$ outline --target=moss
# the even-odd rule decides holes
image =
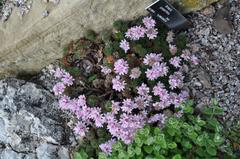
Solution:
[[[92,30],[88,30],[84,33],[84,37],[89,40],[94,41],[96,38],[96,33]]]
[[[122,32],[126,32],[128,29],[128,27],[127,22],[125,22],[121,20],[118,20],[113,23],[113,27],[117,30]]]

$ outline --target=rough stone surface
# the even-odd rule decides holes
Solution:
[[[147,13],[144,8],[150,4],[153,0],[142,0],[140,3],[139,0],[130,0],[132,1],[124,0],[100,0],[66,0],[60,1],[58,5],[55,5],[51,3],[46,3],[39,0],[34,0],[31,11],[21,19],[19,17],[16,9],[14,9],[9,19],[4,23],[0,23],[0,76],[7,75],[15,75],[22,72],[37,72],[46,65],[61,57],[62,55],[61,51],[65,44],[69,43],[69,41],[80,38],[82,36],[86,29],[92,29],[96,31],[100,31],[110,27],[115,20],[120,19],[132,19]],[[42,17],[43,10],[48,10],[49,14],[46,18]]]
[[[208,6],[213,3],[218,1],[220,0],[169,0],[172,2],[176,4],[183,13],[187,13],[200,10],[201,9]]]
[[[239,121],[240,117],[240,43],[240,0],[229,0],[228,3],[224,4],[219,3],[201,12],[194,14],[189,18],[194,26],[187,31],[190,41],[189,46],[192,47],[192,52],[196,52],[200,60],[200,65],[195,68],[190,69],[189,74],[189,81],[187,84],[197,102],[199,107],[209,104],[212,98],[216,98],[219,102],[220,106],[224,109],[226,114],[223,116],[223,120],[229,125],[234,124],[234,121]],[[217,20],[220,25],[232,24],[228,26],[228,30],[219,29],[215,24]],[[222,24],[218,21],[220,16],[225,22]],[[227,6],[229,9],[225,10]]]
[[[0,134],[0,158],[3,159],[69,159],[71,150],[76,143],[74,135],[67,125],[66,127],[68,119],[64,115],[57,107],[57,103],[53,95],[49,91],[44,89],[40,86],[33,83],[15,79],[13,78],[8,78],[0,81],[0,125],[1,129]]]

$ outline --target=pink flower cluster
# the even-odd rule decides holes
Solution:
[[[114,69],[115,73],[116,73],[120,75],[124,75],[128,73],[129,66],[127,62],[128,61],[126,61],[123,59],[118,59],[114,64]]]
[[[158,30],[155,28],[156,22],[152,17],[145,17],[143,20],[144,27],[142,26],[134,26],[128,29],[128,30],[125,35],[125,37],[130,39],[131,40],[136,41],[140,39],[145,37],[145,35],[151,40],[156,38],[158,33]],[[130,45],[128,41],[125,39],[120,42],[120,48],[122,48],[126,54],[129,49],[130,49]]]
[[[66,86],[70,86],[72,85],[74,80],[72,76],[67,72],[64,70],[60,68],[57,68],[54,72],[55,79],[56,78],[60,79],[60,83],[59,81],[55,86],[54,84],[53,91],[56,96],[61,95],[63,94],[66,87]]]
[[[199,59],[194,55],[191,55],[190,51],[187,49],[185,50],[183,50],[182,53],[181,58],[182,58],[186,61],[191,62],[191,64],[196,65],[200,64],[199,63]],[[178,51],[176,45],[173,44],[174,40],[174,35],[173,31],[169,31],[167,35],[166,40],[168,42],[169,46],[169,50],[172,55],[175,55],[177,52]],[[178,57],[174,57],[174,58],[170,60],[170,63],[176,67],[180,67],[179,64],[180,62],[181,64],[181,59]]]
[[[125,39],[121,41],[120,44],[120,48],[122,48],[126,54],[127,52],[130,48],[129,41],[128,43]]]
[[[120,101],[112,101],[111,110],[110,112],[103,113],[102,109],[98,106],[90,107],[87,104],[85,95],[81,95],[77,98],[71,98],[63,94],[66,87],[72,85],[74,80],[70,74],[59,68],[55,70],[55,77],[61,80],[53,88],[54,94],[59,97],[59,107],[63,110],[69,111],[75,115],[78,121],[74,129],[74,132],[82,137],[84,137],[91,126],[98,127],[107,127],[107,129],[112,136],[112,139],[100,145],[100,149],[107,154],[112,153],[112,146],[116,140],[122,140],[125,144],[129,144],[133,141],[135,133],[138,129],[143,128],[146,123],[154,123],[162,128],[166,120],[166,116],[161,112],[168,107],[172,105],[177,107],[188,98],[188,92],[181,90],[184,78],[182,70],[182,66],[185,61],[195,64],[199,62],[196,56],[190,54],[190,50],[184,50],[182,55],[179,57],[175,56],[166,62],[161,53],[148,53],[143,59],[139,58],[142,64],[137,67],[132,65],[124,58],[117,59],[114,64],[113,69],[106,66],[101,66],[101,72],[105,75],[111,74],[114,75],[112,79],[112,89],[116,91],[116,94],[120,94],[125,89],[131,91],[132,97],[124,98]],[[146,36],[148,39],[152,39],[156,38],[158,33],[155,27],[156,23],[151,17],[145,17],[143,21],[144,26],[135,26],[129,29],[126,34],[126,38],[135,41]],[[174,55],[177,51],[176,45],[172,44],[174,41],[174,32],[168,32],[167,41],[169,44],[170,52]],[[120,46],[126,54],[130,49],[130,43],[125,39],[120,42]],[[137,86],[133,88],[127,88],[128,81],[132,81],[137,82]],[[182,111],[173,114],[178,117],[182,116]],[[166,85],[160,81],[163,77],[168,82]],[[168,71],[171,67],[171,64],[174,68],[175,72]]]
[[[113,139],[110,140],[104,143],[99,145],[100,148],[103,152],[107,154],[111,154],[112,150],[112,146],[116,141]]]

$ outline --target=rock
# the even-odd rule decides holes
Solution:
[[[107,0],[95,1],[97,0],[72,0],[68,1],[64,0],[57,5],[53,5],[53,3],[58,1],[52,0],[47,3],[38,0],[33,2],[31,11],[21,19],[18,15],[18,11],[14,9],[9,19],[5,22],[0,24],[0,77],[7,76],[15,76],[22,72],[30,73],[39,71],[46,66],[62,56],[62,48],[72,40],[76,40],[83,36],[84,32],[88,29],[91,29],[97,32],[110,28],[115,20],[121,19],[126,20],[133,19],[146,14],[145,7],[152,3],[152,0],[142,0],[140,3],[139,0],[124,1],[114,0],[111,1]],[[46,18],[41,17],[44,10],[48,10],[50,14]]]
[[[217,18],[215,19],[214,20],[214,25],[215,29],[219,31],[221,33],[225,35],[228,34],[232,33],[233,29],[231,23],[227,20],[221,18]]]
[[[8,78],[0,81],[0,124],[1,128],[0,135],[0,158],[7,159],[21,159],[25,158],[30,159],[59,159],[58,153],[62,156],[67,156],[61,159],[68,159],[70,154],[70,149],[72,149],[75,144],[72,139],[74,136],[70,128],[66,125],[68,120],[58,108],[57,103],[53,95],[48,91],[44,89],[39,85],[29,82],[12,78]]]
[[[177,5],[180,11],[184,12],[182,13],[187,13],[195,11],[197,11],[206,7],[215,2],[219,1],[220,0],[171,0],[169,1]]]
[[[233,30],[231,23],[229,20],[230,16],[229,18],[230,7],[227,5],[221,8],[216,12],[216,16],[214,18],[214,23],[213,23],[215,28],[221,33],[225,35],[228,34],[230,34]]]
[[[202,15],[209,16],[213,16],[215,13],[215,9],[211,4],[210,6],[204,9],[202,13],[204,14]]]
[[[36,150],[37,154],[37,158],[48,159],[58,159],[56,158],[57,157],[53,158],[54,154],[57,150],[57,146],[45,143],[43,144],[41,144]]]

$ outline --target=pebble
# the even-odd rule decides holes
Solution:
[[[48,16],[49,15],[49,11],[47,10],[45,10],[45,12],[44,10],[42,14],[43,18],[44,18]]]
[[[230,2],[228,13],[222,4],[218,3],[200,12],[191,15],[187,18],[193,23],[193,27],[188,29],[186,33],[190,40],[189,46],[198,46],[198,50],[190,47],[192,52],[196,54],[200,60],[199,66],[195,67],[193,66],[189,68],[188,76],[186,84],[192,92],[192,96],[196,99],[197,105],[201,106],[207,104],[212,98],[216,98],[219,102],[220,106],[225,110],[225,115],[223,118],[225,122],[231,123],[232,126],[236,121],[240,120],[240,100],[239,96],[240,84],[240,42],[239,44],[240,36],[240,1],[236,0],[231,0]],[[216,21],[216,13],[220,13],[225,12],[224,14],[229,14],[230,20],[228,19],[227,23],[231,23],[231,27],[227,26],[226,22]],[[226,28],[221,30],[218,27]],[[220,26],[216,27],[216,22]],[[222,8],[225,11],[221,11]]]

